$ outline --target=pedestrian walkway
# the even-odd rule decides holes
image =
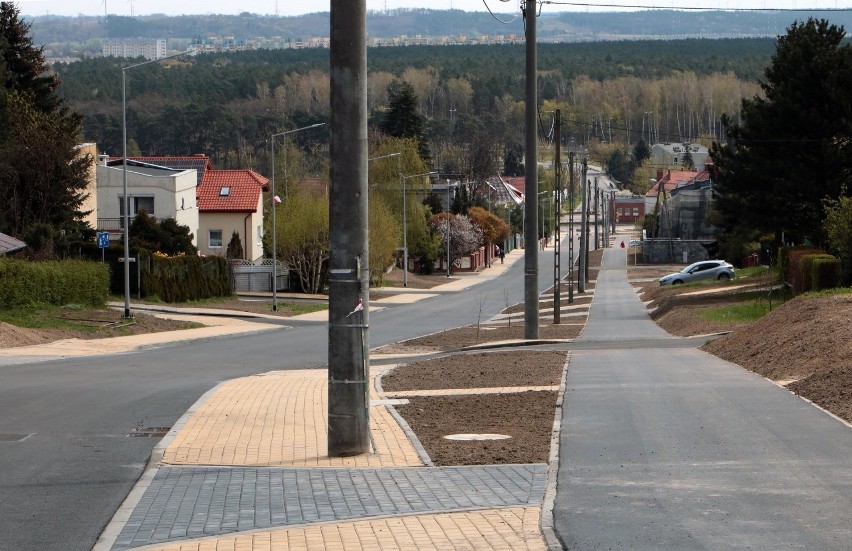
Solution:
[[[764,378],[689,346],[666,346],[666,342],[688,342],[666,334],[651,321],[643,304],[626,280],[626,250],[619,247],[605,250],[587,325],[576,342],[567,379],[570,392],[562,410],[558,488],[553,517],[557,534],[568,549],[581,551],[595,549],[669,550],[798,549],[848,550],[852,541],[852,475],[852,433],[847,425]]]

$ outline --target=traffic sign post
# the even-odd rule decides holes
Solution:
[[[97,240],[98,246],[102,251],[102,264],[105,260],[105,249],[109,247],[109,234],[106,232],[97,232]]]

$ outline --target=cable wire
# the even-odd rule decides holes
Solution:
[[[620,4],[607,4],[558,0],[538,0],[540,4],[574,6],[579,7],[594,8],[599,7],[633,9],[658,10],[693,11],[716,11],[739,12],[847,12],[852,11],[852,7],[842,8],[722,8],[718,7],[674,6],[644,5]]]
[[[519,15],[516,14],[511,20],[505,21],[499,18],[491,9],[486,0],[482,0],[485,7],[492,17],[499,22],[505,25],[511,24],[518,19]],[[499,0],[502,2],[507,2],[510,0]]]

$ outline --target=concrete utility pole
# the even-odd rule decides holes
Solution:
[[[574,221],[575,205],[575,175],[574,152],[569,150],[569,208],[570,212],[569,225],[569,266],[568,271],[569,293],[569,303],[573,303],[573,299],[574,251],[575,227]]]
[[[599,223],[600,219],[599,208],[599,197],[598,178],[596,175],[594,179],[595,184],[594,199],[593,206],[593,210],[595,218],[594,227],[594,248],[595,250],[599,249]]]
[[[526,136],[525,215],[524,241],[525,249],[524,265],[525,277],[524,281],[525,315],[524,339],[537,339],[539,335],[538,253],[538,193],[537,170],[537,89],[536,12],[537,2],[525,0],[524,14],[526,30],[526,74],[525,107]]]
[[[561,202],[561,178],[562,174],[561,157],[561,114],[558,108],[555,113],[554,137],[555,145],[554,163],[555,171],[555,189],[554,208],[555,214],[554,243],[555,247],[554,252],[554,302],[553,323],[558,325],[561,321],[561,236],[560,224]]]
[[[330,15],[331,107],[330,176],[330,213],[328,395],[328,456],[356,455],[370,452],[368,384],[369,346],[368,332],[369,288],[367,143],[367,113],[366,0],[332,0]]]
[[[580,248],[578,272],[578,292],[585,293],[587,254],[587,235],[588,211],[587,204],[588,204],[586,179],[587,175],[587,159],[584,157],[582,167],[582,186],[581,209]]]

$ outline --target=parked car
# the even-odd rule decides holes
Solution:
[[[704,280],[727,280],[732,279],[735,275],[734,267],[730,264],[723,260],[710,260],[693,263],[679,272],[667,275],[659,279],[659,285],[672,285]]]
[[[628,246],[631,247],[636,247],[641,246],[642,242],[641,240],[637,239],[631,239],[629,242]]]

